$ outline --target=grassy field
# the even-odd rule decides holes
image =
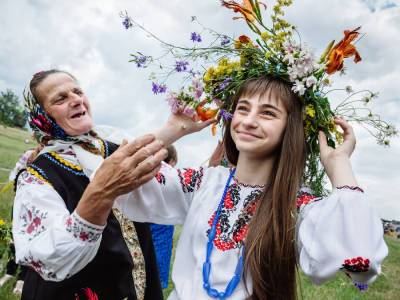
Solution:
[[[335,300],[339,299],[350,300],[356,299],[367,300],[396,300],[400,299],[400,240],[386,236],[386,241],[389,247],[389,256],[385,261],[383,267],[383,275],[372,285],[366,293],[361,293],[357,290],[353,286],[348,278],[342,274],[322,286],[315,286],[304,276],[300,274],[300,281],[299,288],[302,299],[314,299]],[[27,149],[33,147],[33,143],[25,144],[25,140],[30,138],[28,133],[17,129],[5,128],[0,125],[0,189],[2,188],[2,184],[7,181],[9,170],[13,168],[20,155]],[[14,195],[13,191],[9,191],[5,193],[0,193],[0,218],[9,221],[12,202]],[[12,294],[14,281],[10,281],[0,289],[0,300],[16,300],[20,298]],[[180,227],[176,227],[174,237],[175,245],[180,233]],[[164,292],[165,297],[169,294],[173,287],[172,281]],[[0,263],[0,268],[4,267],[7,255],[3,254]],[[5,252],[5,248],[0,243],[0,255]],[[2,270],[0,275],[4,275]]]

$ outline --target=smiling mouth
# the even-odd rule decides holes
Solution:
[[[86,115],[86,111],[83,112],[82,112],[72,115],[72,117],[70,118],[77,119],[75,118],[80,118]]]
[[[261,138],[259,136],[246,132],[242,132],[238,131],[237,133],[241,135],[243,135],[255,138]]]

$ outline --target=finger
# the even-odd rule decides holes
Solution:
[[[133,169],[133,173],[134,173],[136,178],[138,178],[149,172],[159,165],[160,165],[162,161],[166,158],[168,154],[167,150],[163,148],[156,153],[154,155],[150,156],[140,163]]]
[[[151,134],[147,134],[145,135],[140,137],[129,143],[121,149],[122,153],[126,156],[130,156],[132,155],[145,146],[155,140],[155,136]]]
[[[320,150],[320,153],[325,153],[329,148],[327,141],[327,139],[325,133],[323,131],[319,131],[318,137]]]
[[[151,143],[143,147],[131,156],[131,157],[127,158],[127,164],[128,164],[133,168],[137,166],[137,165],[141,163],[149,157],[152,156],[162,149],[164,144],[161,140],[156,140]]]
[[[347,140],[352,138],[356,139],[355,138],[354,132],[352,127],[347,121],[342,118],[338,117],[336,117],[334,121],[337,124],[342,128],[343,132],[344,139]]]
[[[137,183],[139,186],[149,181],[155,177],[158,172],[159,172],[161,168],[161,164],[159,165],[148,173],[144,175],[139,178],[138,177]],[[135,188],[137,187],[136,185]]]
[[[202,122],[198,122],[197,125],[198,130],[201,130],[211,125],[212,124],[217,122],[217,119],[210,119]]]

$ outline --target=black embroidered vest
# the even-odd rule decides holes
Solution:
[[[88,288],[95,292],[99,300],[108,300],[137,299],[132,276],[133,261],[121,232],[120,225],[111,210],[106,226],[103,232],[100,246],[94,259],[76,274],[60,282],[46,281],[32,269],[28,270],[25,281],[21,300],[73,300],[77,299],[84,300],[88,299],[85,295],[83,289]],[[48,180],[63,199],[70,214],[74,211],[85,189],[90,182],[83,172],[72,168],[48,153],[41,155],[29,166],[38,172],[47,180]],[[163,299],[152,239],[149,224],[134,222],[142,251],[145,259],[146,281],[145,300],[154,300]],[[117,145],[104,141],[104,156],[107,157],[117,149]]]

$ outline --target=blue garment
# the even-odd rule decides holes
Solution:
[[[169,272],[170,266],[170,262],[172,253],[173,241],[174,225],[165,225],[151,224],[150,228],[151,230],[156,256],[160,277],[161,286],[164,289],[168,287]]]

